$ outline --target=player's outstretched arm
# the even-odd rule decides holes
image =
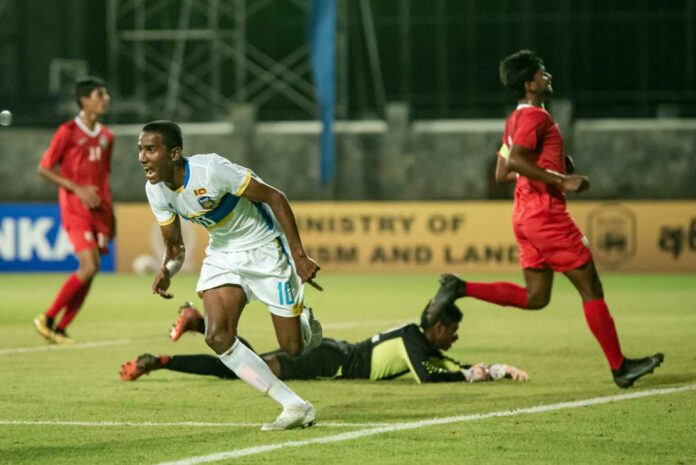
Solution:
[[[177,216],[173,222],[160,228],[165,246],[165,252],[161,268],[154,280],[152,286],[152,290],[153,294],[157,294],[166,299],[170,299],[174,297],[168,290],[171,280],[174,276],[182,267],[185,257],[185,251],[179,217]]]
[[[467,382],[472,383],[486,381],[494,381],[505,378],[520,382],[526,382],[529,378],[528,373],[511,365],[501,364],[487,365],[483,363],[478,363],[464,370]]]
[[[529,377],[527,372],[516,367],[508,365],[507,368],[505,377],[511,379],[515,381],[524,382],[528,381]]]
[[[319,265],[310,257],[306,253],[303,247],[294,214],[285,195],[280,191],[264,183],[258,181],[252,177],[242,196],[256,202],[262,202],[267,204],[271,208],[287,239],[290,249],[298,274],[303,282],[307,282],[317,288],[319,288],[313,280],[320,269]]]
[[[504,378],[508,378],[517,381],[522,382],[526,382],[529,378],[528,373],[516,367],[510,365],[502,364],[495,364],[488,367],[489,372],[492,380],[496,380]]]

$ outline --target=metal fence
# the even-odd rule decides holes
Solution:
[[[386,101],[408,102],[414,118],[499,117],[509,103],[498,82],[497,65],[501,57],[523,47],[539,51],[553,75],[557,95],[574,103],[576,117],[696,116],[696,0],[339,0],[337,24],[337,106],[339,118],[383,117]],[[176,119],[205,120],[226,118],[234,102],[251,102],[259,108],[259,120],[312,119],[315,113],[306,42],[307,0],[111,0],[93,3],[88,0],[0,0],[0,100],[5,107],[15,107],[18,122],[45,122],[61,117],[71,99],[69,82],[86,66],[89,72],[107,77],[115,95],[112,121],[140,120],[165,113]]]

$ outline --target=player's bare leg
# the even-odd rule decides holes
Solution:
[[[236,341],[238,322],[246,302],[246,295],[240,286],[225,285],[220,287],[204,291],[203,294],[203,301],[207,319],[206,331],[205,334],[207,344],[219,355],[228,350]]]
[[[313,312],[309,307],[303,305],[303,310],[301,314],[295,317],[284,317],[272,313],[271,315],[279,345],[281,349],[291,356],[297,356],[304,352],[312,349],[318,347],[321,343],[323,335],[323,330],[319,321],[314,317]]]
[[[100,255],[98,247],[88,249],[80,251],[76,253],[79,263],[79,267],[76,273],[77,277],[83,282],[86,282],[94,278],[99,271],[100,267]]]
[[[554,274],[553,270],[549,269],[536,269],[528,268],[523,270],[527,291],[527,305],[526,309],[531,310],[535,310],[542,309],[547,306],[550,301]]]
[[[241,379],[254,388],[270,396],[283,406],[283,410],[276,420],[263,426],[263,430],[289,429],[310,426],[315,423],[316,413],[312,405],[301,398],[276,377],[264,361],[237,338],[237,325],[246,301],[246,295],[239,286],[226,285],[202,292],[207,319],[206,332],[206,342],[218,355],[221,361]]]
[[[580,268],[564,273],[577,289],[583,301],[583,307],[587,323],[603,350],[611,368],[615,383],[621,388],[628,388],[639,378],[650,373],[662,363],[665,356],[661,353],[638,359],[628,359],[623,356],[613,319],[604,300],[603,288],[594,264],[592,260]]]
[[[272,320],[279,345],[288,355],[293,356],[299,355],[302,351],[304,346],[303,342],[299,316],[293,317],[284,317],[273,314],[271,314]]]
[[[583,302],[587,302],[604,298],[603,287],[595,266],[592,260],[581,267],[564,273],[568,279],[572,282],[582,298]]]

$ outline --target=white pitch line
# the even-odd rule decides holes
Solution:
[[[654,389],[612,396],[594,398],[582,400],[543,405],[527,408],[486,413],[438,418],[413,422],[401,423],[327,436],[299,441],[291,441],[228,451],[202,456],[187,458],[175,461],[158,463],[158,465],[192,465],[213,462],[264,453],[280,449],[305,446],[313,444],[325,444],[346,441],[374,435],[440,425],[480,420],[497,417],[506,417],[526,414],[541,413],[566,409],[577,408],[633,399],[696,390],[696,384],[672,388]]]
[[[67,426],[90,427],[217,427],[261,427],[262,423],[222,422],[149,422],[107,421],[98,422],[82,421],[50,420],[6,420],[0,419],[0,425],[33,426]],[[392,425],[389,423],[373,423],[322,422],[319,426],[333,428],[354,428],[386,426]]]
[[[0,355],[5,355],[19,353],[26,353],[73,349],[94,348],[105,347],[128,344],[132,341],[128,339],[120,339],[122,340],[101,341],[93,342],[79,343],[72,345],[66,346],[50,345],[30,347],[16,348],[0,349]]]
[[[30,353],[71,349],[80,349],[105,347],[128,344],[132,342],[130,339],[120,339],[122,340],[101,341],[78,343],[73,345],[67,346],[50,345],[27,347],[12,348],[0,349],[0,356],[21,353]],[[362,327],[380,327],[386,324],[405,324],[411,322],[411,320],[382,320],[380,321],[354,321],[323,324],[324,329],[348,329]]]

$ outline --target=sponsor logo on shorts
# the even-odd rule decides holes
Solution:
[[[619,204],[604,204],[592,210],[588,216],[588,234],[593,255],[598,262],[611,269],[617,268],[631,260],[636,255],[637,243],[637,237],[636,215],[631,209]]]
[[[200,196],[206,194],[206,192],[207,192],[205,188],[196,188],[198,189],[194,189],[194,193],[196,196]]]

